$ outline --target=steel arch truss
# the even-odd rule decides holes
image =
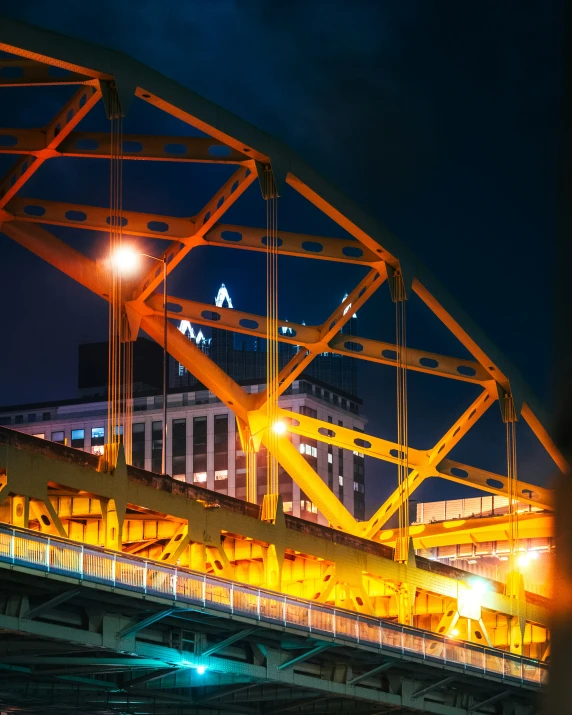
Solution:
[[[291,186],[351,236],[347,240],[281,232],[280,255],[361,265],[369,271],[352,292],[320,326],[287,324],[294,331],[277,337],[301,347],[280,375],[280,391],[285,391],[319,353],[329,352],[396,367],[397,346],[380,341],[341,334],[342,325],[377,291],[391,272],[400,271],[408,293],[415,293],[473,356],[473,360],[462,360],[410,348],[404,358],[408,369],[481,386],[481,393],[431,449],[410,449],[410,492],[431,475],[467,484],[495,494],[508,495],[506,478],[448,460],[446,456],[500,395],[512,396],[517,410],[561,470],[567,466],[546,428],[534,398],[515,370],[399,241],[329,185],[280,143],[234,116],[126,56],[4,19],[0,27],[0,49],[17,57],[0,63],[4,69],[0,87],[76,84],[80,88],[47,126],[35,129],[0,128],[0,152],[18,155],[15,164],[0,182],[0,226],[3,233],[106,300],[109,294],[109,271],[51,234],[44,225],[69,226],[98,231],[109,231],[109,209],[18,196],[20,190],[44,162],[56,157],[110,158],[110,144],[108,135],[75,131],[79,123],[114,84],[125,113],[135,97],[202,131],[206,138],[126,135],[126,160],[235,164],[235,172],[194,217],[173,217],[125,210],[124,234],[165,239],[169,242],[164,254],[170,274],[196,246],[214,246],[237,250],[264,251],[264,229],[222,224],[223,216],[257,178],[259,166],[271,166],[279,193]],[[169,352],[236,414],[237,418],[267,443],[265,394],[249,395],[196,346],[169,323]],[[334,527],[374,539],[398,507],[401,494],[394,492],[367,522],[359,524],[286,437],[280,437],[278,460]],[[397,444],[282,410],[291,432],[390,462],[397,462]],[[264,317],[169,296],[170,317],[189,320],[227,330],[266,338]],[[156,291],[163,278],[155,266],[144,278],[125,287],[124,304],[134,335],[140,328],[162,345],[161,297]],[[519,498],[542,508],[552,508],[551,492],[519,482]]]

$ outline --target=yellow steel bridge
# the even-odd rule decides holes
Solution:
[[[124,55],[4,19],[0,23],[0,49],[11,57],[0,61],[0,91],[17,87],[75,86],[74,94],[46,126],[0,128],[0,153],[16,155],[15,163],[0,183],[0,231],[110,304],[119,326],[118,344],[130,343],[144,330],[234,412],[246,452],[265,446],[329,522],[328,528],[283,515],[278,494],[270,487],[263,508],[128,466],[130,449],[111,444],[101,458],[0,428],[0,559],[2,567],[57,570],[58,558],[75,558],[75,573],[92,574],[77,554],[117,554],[101,561],[105,584],[120,587],[128,570],[139,573],[137,588],[151,587],[137,564],[153,564],[231,583],[260,612],[260,589],[275,596],[286,628],[285,610],[300,608],[300,621],[311,627],[310,609],[331,619],[331,608],[346,614],[345,626],[358,638],[360,620],[378,629],[372,638],[389,639],[421,638],[422,648],[438,660],[452,647],[464,648],[464,667],[482,647],[483,669],[494,679],[517,671],[520,685],[542,684],[550,651],[550,598],[527,591],[517,559],[525,539],[544,538],[551,554],[553,491],[517,479],[513,425],[523,419],[560,470],[567,468],[534,397],[518,373],[404,245],[273,138],[172,81]],[[269,253],[270,244],[277,255],[361,266],[366,274],[339,306],[317,326],[287,323],[274,316],[246,313],[167,295],[165,303],[159,287],[197,247]],[[67,157],[93,161],[153,161],[232,165],[233,173],[194,216],[178,217],[124,209],[120,204],[100,208],[22,195],[30,178],[46,164]],[[398,375],[398,438],[395,442],[279,408],[276,401],[318,354],[331,352],[392,367]],[[357,521],[288,439],[290,432],[397,465],[399,478],[395,491],[363,522]],[[171,317],[269,340],[292,342],[301,347],[289,364],[269,380],[267,392],[248,394],[168,321]],[[395,343],[341,334],[342,326],[387,282],[400,321],[408,298],[415,294],[464,347],[472,359],[459,359],[407,345],[402,333]],[[463,405],[447,432],[433,446],[408,444],[405,378],[410,370],[433,376],[426,379],[463,381],[480,390],[472,403]],[[223,223],[225,213],[258,181],[266,202],[295,191],[343,229],[346,239],[279,231],[275,224],[261,228]],[[509,509],[502,515],[410,525],[404,508],[411,493],[433,476],[508,498]],[[159,262],[143,278],[118,280],[111,264],[92,260],[52,233],[49,225],[112,233],[116,247],[127,237],[160,238],[167,243]],[[449,459],[451,451],[494,404],[500,410],[507,430],[508,473],[498,474]],[[128,115],[134,103],[145,103],[195,128],[200,136],[118,135],[82,131],[81,122],[100,101],[112,123]],[[510,556],[498,579],[486,579],[418,555],[424,550],[478,543],[492,551],[502,541]],[[458,706],[444,702],[430,712],[473,712],[480,699],[471,694]],[[418,686],[401,706],[423,705],[432,688]],[[508,688],[482,699],[483,712],[492,712]],[[115,374],[117,412],[109,418],[120,422],[123,383]],[[343,681],[350,684],[369,674],[364,669]],[[398,528],[386,526],[395,513],[400,515]],[[530,513],[518,514],[517,503],[530,506]],[[306,660],[320,656],[320,643]],[[527,703],[521,712],[532,715],[534,707]]]

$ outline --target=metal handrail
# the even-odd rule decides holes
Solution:
[[[99,547],[73,543],[64,539],[6,525],[0,525],[0,562],[19,564],[56,574],[69,575],[84,580],[171,598],[176,601],[253,618],[262,622],[279,623],[287,627],[375,647],[428,661],[445,663],[508,680],[539,685],[546,681],[548,670],[547,664],[500,650],[440,636],[431,632],[297,598],[142,558],[111,551]]]

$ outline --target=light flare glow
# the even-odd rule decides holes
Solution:
[[[273,431],[277,434],[282,435],[286,433],[286,425],[283,421],[279,420],[278,420],[273,423]]]
[[[135,272],[139,265],[140,255],[128,246],[121,246],[111,257],[112,266],[119,272],[123,274],[131,274]]]

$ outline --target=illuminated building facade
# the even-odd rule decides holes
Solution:
[[[180,480],[244,499],[246,495],[246,467],[233,413],[211,392],[203,388],[192,391],[170,391],[168,398],[167,473]],[[0,424],[26,433],[97,454],[102,454],[106,437],[107,402],[104,397],[95,396],[46,404],[25,405],[0,408]],[[319,475],[357,518],[365,519],[364,458],[361,454],[293,434],[292,441]],[[359,401],[315,382],[300,379],[294,382],[288,393],[281,398],[280,405],[289,410],[358,430],[364,430],[365,420],[359,414]],[[162,395],[156,394],[136,395],[133,407],[133,466],[160,473],[163,435]],[[285,510],[294,515],[323,524],[327,523],[316,507],[280,467],[279,484]],[[257,457],[258,500],[261,504],[266,489],[266,452],[263,447]],[[265,384],[244,385],[246,391],[253,393],[264,390]]]

